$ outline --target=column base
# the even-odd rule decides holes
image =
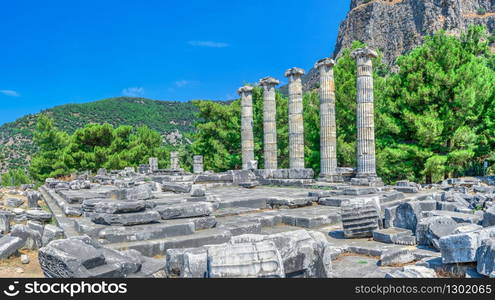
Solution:
[[[320,174],[317,180],[321,182],[334,183],[344,183],[344,177],[340,175],[334,175],[324,174]]]
[[[367,175],[363,174],[365,175],[358,175],[354,178],[351,179],[351,185],[359,186],[363,186],[378,187],[384,186],[384,184],[381,178],[375,175]]]

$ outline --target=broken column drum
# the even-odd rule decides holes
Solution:
[[[193,158],[193,172],[196,174],[203,173],[204,171],[203,160],[203,156],[199,155],[195,155]]]
[[[303,111],[303,101],[302,76],[304,74],[304,70],[299,68],[292,68],[286,71],[285,75],[289,80],[288,90],[289,90],[288,112],[289,142],[289,159],[291,169],[304,169],[304,134]]]
[[[158,158],[152,157],[150,159],[149,157],[149,161],[150,171],[152,172],[158,170]]]
[[[336,101],[335,92],[334,73],[333,68],[335,64],[334,60],[330,58],[324,58],[316,63],[315,67],[320,73],[320,86],[319,90],[320,98],[320,166],[321,169],[320,178],[335,182],[336,181],[342,181],[342,177],[337,174],[337,145],[335,102]]]
[[[352,57],[356,59],[357,63],[357,151],[357,178],[376,177],[375,139],[374,126],[374,103],[373,80],[372,59],[378,56],[376,52],[368,48],[362,48],[352,52]]]
[[[249,86],[244,86],[239,89],[238,92],[241,97],[241,137],[242,159],[242,169],[245,170],[249,169],[249,163],[254,160],[254,144],[253,121],[253,104],[252,95],[253,87]]]
[[[179,153],[177,152],[171,152],[170,155],[171,169],[174,170],[179,170]]]
[[[276,95],[275,86],[279,84],[280,82],[274,78],[270,77],[261,78],[260,84],[263,89],[263,96],[264,104],[263,108],[264,142],[264,169],[278,169],[277,156],[277,139],[276,116]]]

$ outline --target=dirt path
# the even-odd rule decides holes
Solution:
[[[38,259],[38,251],[19,250],[20,254],[26,254],[29,256],[30,260],[29,264],[22,264],[21,262],[20,255],[11,257],[8,259],[4,259],[0,260],[0,278],[45,278],[41,270]]]

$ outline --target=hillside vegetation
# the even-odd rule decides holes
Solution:
[[[88,103],[63,105],[42,111],[40,114],[45,114],[53,119],[57,128],[70,134],[90,123],[108,123],[114,126],[126,125],[137,127],[145,125],[151,129],[157,131],[163,136],[166,143],[176,145],[189,142],[185,136],[191,134],[194,130],[195,115],[197,108],[190,102],[157,101],[143,98],[118,97]],[[0,171],[5,171],[10,168],[27,167],[31,158],[36,151],[36,147],[33,143],[33,133],[36,126],[36,121],[39,114],[31,114],[23,117],[13,122],[0,126]]]

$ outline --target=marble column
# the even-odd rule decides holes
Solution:
[[[342,177],[337,174],[337,144],[335,103],[336,99],[335,94],[335,88],[333,68],[335,64],[334,60],[330,58],[325,58],[320,60],[315,64],[315,68],[320,72],[320,86],[319,90],[320,98],[320,167],[320,180],[323,180],[333,182],[342,182]]]
[[[203,160],[203,156],[199,155],[195,155],[194,157],[193,155],[193,173],[195,174],[199,174],[204,172]]]
[[[242,169],[245,170],[249,169],[249,163],[254,160],[254,145],[253,122],[253,104],[252,95],[253,87],[247,85],[242,87],[238,91],[238,93],[241,97],[241,137],[242,159]]]
[[[276,93],[275,88],[280,82],[274,78],[270,77],[266,77],[260,80],[260,84],[263,89],[263,94],[264,104],[263,108],[264,142],[264,169],[278,169],[277,156],[277,139],[276,116]]]
[[[289,81],[288,85],[289,97],[288,105],[289,147],[289,161],[291,169],[304,169],[304,134],[303,111],[303,100],[302,77],[304,74],[304,70],[299,68],[292,68],[287,70],[285,74]]]
[[[158,170],[158,158],[152,157],[149,158],[149,163],[150,171],[153,172],[157,170]]]
[[[179,152],[171,152],[170,155],[170,161],[171,169],[174,170],[179,170],[180,167],[179,162]]]
[[[357,63],[357,178],[375,178],[376,176],[374,118],[374,104],[373,81],[372,58],[377,57],[377,53],[369,48],[362,48],[352,52],[352,57],[356,59]]]

